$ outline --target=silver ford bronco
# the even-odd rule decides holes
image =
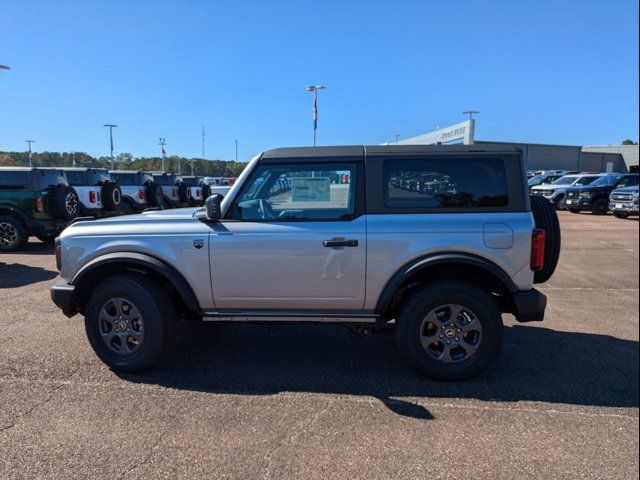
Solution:
[[[207,199],[205,207],[161,211],[75,223],[64,230],[56,241],[56,257],[61,280],[51,288],[52,299],[65,315],[84,314],[87,337],[99,358],[115,371],[137,372],[152,368],[168,355],[178,321],[327,323],[345,325],[360,333],[394,331],[399,350],[406,361],[428,377],[441,380],[462,380],[485,370],[499,354],[503,333],[502,313],[512,313],[519,322],[542,321],[547,298],[532,286],[548,280],[556,266],[560,250],[560,230],[555,210],[545,198],[528,196],[523,151],[509,146],[366,146],[273,149],[254,157],[224,199],[216,193]]]

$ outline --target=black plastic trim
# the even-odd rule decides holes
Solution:
[[[135,252],[119,252],[104,255],[97,258],[86,264],[73,278],[69,283],[70,285],[79,286],[85,276],[96,268],[112,263],[131,263],[147,267],[151,269],[168,280],[173,286],[177,290],[189,311],[194,312],[200,312],[201,310],[197,301],[196,297],[188,283],[178,271],[163,261],[149,255]]]
[[[421,257],[408,263],[396,272],[387,283],[378,300],[375,310],[376,313],[384,316],[388,309],[397,290],[404,281],[408,278],[422,270],[438,264],[451,263],[470,265],[481,268],[496,276],[504,285],[511,294],[515,293],[519,290],[507,273],[494,263],[482,257],[462,252],[442,252]]]
[[[548,298],[542,293],[536,289],[532,289],[527,291],[519,292],[512,294],[512,299],[515,311],[514,314],[518,322],[543,321]]]

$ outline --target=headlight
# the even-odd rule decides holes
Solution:
[[[581,198],[591,198],[591,193],[589,192],[581,192],[580,195]]]

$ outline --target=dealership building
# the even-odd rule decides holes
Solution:
[[[523,149],[527,159],[527,168],[534,170],[572,170],[602,172],[617,172],[638,171],[638,145],[610,146],[578,146],[539,144],[516,142],[502,142],[488,141],[475,139],[475,119],[470,119],[463,122],[413,137],[399,140],[395,143],[405,145],[428,144],[510,145]]]

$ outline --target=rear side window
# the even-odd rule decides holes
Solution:
[[[4,171],[0,170],[0,190],[17,190],[26,189],[30,186],[30,182],[29,177],[30,172],[24,171]]]
[[[86,173],[85,171],[66,171],[67,178],[70,185],[75,186],[87,186]]]
[[[134,173],[111,173],[111,178],[116,182],[121,185],[130,186],[137,185],[137,175]]]
[[[418,159],[386,160],[383,167],[384,195],[385,206],[391,208],[423,208],[427,209],[474,208],[494,208],[507,207],[509,203],[509,195],[507,177],[504,161],[498,158],[473,158],[463,159],[431,158]]]
[[[38,188],[45,189],[59,185],[69,185],[68,180],[66,176],[64,171],[51,169],[53,170],[34,170],[33,174]]]

